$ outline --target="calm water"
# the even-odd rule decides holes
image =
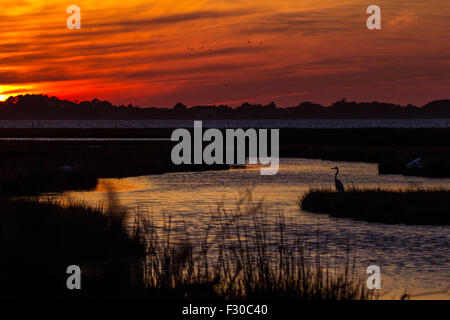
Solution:
[[[450,127],[450,119],[326,119],[322,120],[314,119],[280,119],[272,120],[203,120],[203,127],[224,128],[242,128],[246,127],[257,128],[365,128],[369,127],[392,128],[446,128]],[[193,120],[38,120],[0,120],[0,128],[172,128],[193,127]]]
[[[344,183],[367,187],[388,187],[392,189],[421,186],[450,186],[450,179],[434,179],[393,175],[378,175],[376,164],[340,162],[304,159],[281,159],[280,172],[274,176],[261,176],[258,168],[235,169],[226,171],[175,173],[120,179],[107,179],[101,180],[96,190],[88,192],[68,192],[63,196],[74,199],[81,199],[87,202],[97,204],[105,199],[105,184],[114,184],[120,203],[131,211],[137,209],[151,216],[156,223],[162,224],[170,213],[176,225],[181,228],[181,222],[186,221],[190,232],[201,234],[210,223],[219,202],[223,202],[227,208],[234,208],[239,197],[248,188],[252,191],[254,200],[263,200],[267,208],[268,221],[275,221],[275,217],[281,210],[286,217],[299,225],[299,229],[287,230],[292,233],[299,232],[311,244],[323,243],[326,237],[329,251],[336,252],[339,257],[344,257],[347,244],[356,250],[357,268],[362,274],[370,264],[380,265],[382,274],[382,288],[386,298],[399,295],[407,288],[410,293],[417,294],[425,292],[442,291],[448,293],[440,293],[438,297],[450,299],[449,289],[450,281],[450,226],[423,226],[387,225],[332,218],[327,215],[309,213],[300,211],[297,203],[298,197],[311,187],[334,186],[334,176],[331,167],[339,166],[342,173],[339,177]],[[274,226],[270,224],[266,226],[275,237],[277,233]],[[425,295],[417,298],[437,297],[430,295]]]

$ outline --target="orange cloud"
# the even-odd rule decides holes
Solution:
[[[418,22],[418,15],[413,11],[404,11],[397,15],[392,19],[387,22],[388,25],[397,27],[398,26],[405,26],[413,24]]]
[[[274,100],[280,104],[297,104],[299,99],[328,103],[344,96],[359,100],[387,100],[400,103],[420,103],[439,98],[448,98],[446,89],[450,83],[449,46],[450,21],[446,17],[450,11],[450,3],[446,0],[433,0],[425,4],[420,0],[409,1],[407,5],[385,0],[380,0],[378,4],[382,9],[382,30],[368,31],[365,25],[367,5],[355,0],[285,0],[281,1],[181,0],[130,0],[125,2],[117,0],[77,0],[82,12],[82,30],[67,30],[66,0],[24,0],[8,1],[0,15],[0,85],[4,95],[21,93],[25,90],[53,94],[63,98],[84,99],[101,98],[117,103],[170,106],[179,101],[189,104],[205,104],[228,101],[238,104],[243,101],[268,102]],[[429,79],[426,87],[417,79]]]

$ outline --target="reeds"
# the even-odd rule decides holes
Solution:
[[[0,199],[0,251],[1,255],[0,266],[0,274],[1,280],[0,297],[30,297],[34,298],[96,295],[102,295],[115,288],[124,290],[128,289],[130,281],[130,272],[133,262],[144,258],[144,247],[139,235],[127,232],[122,226],[124,217],[112,214],[109,210],[101,208],[92,208],[81,203],[65,204],[55,200],[42,200],[29,198],[21,200]],[[67,290],[66,283],[67,275],[66,270],[69,265],[80,265],[83,275],[83,289],[78,292]]]
[[[214,301],[263,299],[272,300],[301,300],[372,299],[374,295],[359,278],[349,253],[343,266],[333,266],[332,256],[309,247],[298,229],[280,213],[275,221],[268,219],[266,209],[262,203],[255,203],[249,194],[232,211],[220,205],[212,216],[211,223],[203,233],[188,232],[188,226],[180,230],[169,217],[162,228],[151,221],[151,216],[137,213],[133,219],[120,209],[111,192],[109,209],[93,208],[80,204],[64,204],[49,200],[19,200],[1,199],[0,245],[2,256],[0,270],[2,284],[0,296],[43,296],[63,298],[79,297],[98,298],[118,297],[125,298],[142,298],[172,300],[210,300]],[[80,265],[83,274],[82,289],[76,292],[70,291],[65,287],[66,267],[72,264]]]
[[[219,205],[210,225],[202,236],[189,236],[188,232],[174,233],[170,219],[160,231],[143,215],[138,215],[147,243],[147,257],[145,265],[146,287],[161,289],[165,292],[176,293],[176,297],[192,299],[216,299],[249,300],[253,299],[280,300],[335,300],[372,299],[374,295],[359,278],[348,253],[345,265],[330,267],[332,257],[321,255],[317,249],[314,254],[313,262],[307,258],[309,249],[298,228],[298,234],[289,234],[294,230],[281,212],[272,226],[277,232],[274,239],[273,234],[269,234],[266,226],[274,222],[268,219],[263,203],[254,203],[249,193],[243,202],[239,203],[234,210],[228,210],[223,205]]]
[[[81,141],[0,141],[0,196],[19,196],[61,192],[72,190],[87,190],[96,188],[98,178],[118,178],[172,172],[214,170],[227,170],[229,165],[175,165],[171,160],[170,155],[173,143],[169,141],[103,141],[99,142]],[[63,167],[70,167],[74,170],[64,170]]]
[[[445,188],[436,189],[432,188],[411,188],[407,189],[393,190],[382,188],[364,188],[352,187],[343,192],[338,193],[328,188],[311,189],[299,199],[299,206],[303,210],[319,213],[326,213],[336,217],[343,217],[372,222],[377,222],[389,224],[445,225],[450,225],[450,190]]]

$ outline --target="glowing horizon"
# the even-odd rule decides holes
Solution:
[[[450,45],[447,40],[450,34],[450,3],[446,0],[436,0],[426,3],[416,0],[403,4],[381,0],[376,3],[382,9],[382,29],[373,31],[365,28],[367,2],[356,0],[304,0],[256,1],[203,0],[199,1],[181,0],[130,0],[125,3],[117,0],[99,0],[93,5],[89,0],[80,0],[75,3],[82,9],[81,30],[67,30],[66,25],[66,9],[71,3],[59,0],[22,0],[11,3],[0,0],[5,9],[0,16],[0,30],[3,36],[0,42],[0,101],[17,94],[41,93],[72,100],[89,100],[96,98],[118,104],[131,102],[137,105],[169,107],[180,101],[188,105],[221,104],[237,105],[245,101],[264,104],[274,100],[279,106],[295,105],[302,101],[310,101],[327,104],[345,97],[357,101],[383,101],[395,103],[420,105],[433,100],[448,98],[450,83]]]

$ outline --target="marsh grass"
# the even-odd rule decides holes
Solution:
[[[211,224],[203,235],[189,236],[189,232],[175,233],[170,218],[158,232],[154,224],[143,215],[137,215],[147,240],[147,257],[145,265],[145,281],[147,287],[160,289],[165,292],[175,292],[177,297],[192,299],[247,300],[257,299],[268,300],[340,300],[371,299],[376,297],[365,285],[358,276],[355,265],[351,263],[351,255],[347,252],[345,265],[331,267],[332,254],[321,255],[317,249],[312,264],[309,258],[307,245],[300,232],[294,236],[287,234],[288,223],[280,212],[274,226],[277,231],[276,239],[270,239],[266,226],[275,222],[268,219],[263,202],[255,203],[249,194],[232,210],[227,209],[222,205],[218,205],[216,213]]]
[[[97,176],[90,170],[82,169],[78,169],[71,172],[60,171],[58,163],[47,162],[37,159],[24,161],[21,159],[16,159],[13,163],[7,164],[3,164],[0,169],[0,196],[16,196],[35,195],[50,192],[62,192],[68,190],[87,190],[94,189],[97,184]]]
[[[231,211],[220,204],[205,232],[189,233],[187,225],[181,232],[169,216],[162,226],[154,224],[149,215],[138,212],[132,217],[120,208],[111,192],[108,210],[101,207],[93,208],[80,203],[69,204],[47,199],[39,200],[31,198],[19,200],[1,199],[0,251],[3,255],[0,264],[1,283],[0,296],[14,297],[19,296],[71,298],[141,298],[161,300],[209,300],[213,301],[265,299],[270,300],[337,300],[370,299],[375,297],[358,276],[351,255],[347,252],[346,263],[338,267],[332,265],[333,255],[316,252],[312,263],[308,257],[308,246],[299,233],[293,236],[288,222],[281,212],[274,225],[273,220],[268,220],[265,206],[252,200],[250,195]],[[75,292],[67,290],[65,286],[67,265],[80,264],[82,271],[82,290]],[[270,238],[266,228],[269,224],[278,230],[276,239]]]
[[[349,218],[371,222],[377,222],[389,224],[445,225],[450,225],[450,190],[445,188],[438,189],[432,188],[412,188],[396,190],[391,190],[383,188],[361,188],[352,186],[344,192],[339,193],[329,188],[325,188],[311,189],[299,199],[299,205],[302,210],[318,213],[327,213],[334,217]]]
[[[126,291],[129,287],[130,270],[133,263],[140,260],[144,255],[144,246],[138,234],[126,232],[123,226],[124,217],[100,208],[92,208],[81,203],[63,204],[55,200],[45,200],[29,199],[13,200],[2,198],[0,202],[0,250],[1,254],[0,267],[0,296],[9,298],[18,297],[31,297],[35,298],[77,296],[83,296],[87,293],[93,296],[113,292],[117,289]],[[83,274],[83,290],[68,291],[66,285],[66,268],[73,264],[81,266]]]
[[[96,188],[98,178],[128,177],[171,172],[213,170],[227,170],[229,165],[173,165],[170,156],[173,143],[166,141],[106,141],[100,142],[84,141],[80,142],[74,141],[0,141],[0,197],[34,195],[72,190],[87,190]],[[68,172],[61,170],[61,166],[70,166],[75,169]]]

